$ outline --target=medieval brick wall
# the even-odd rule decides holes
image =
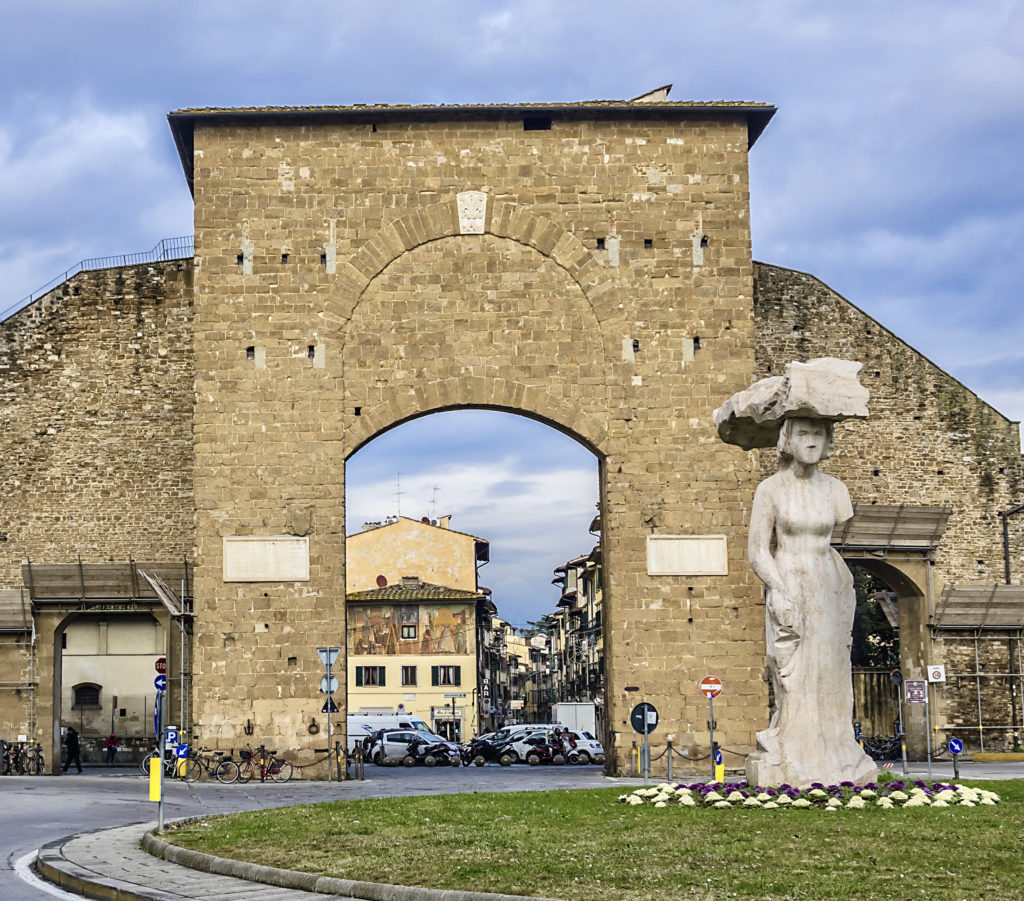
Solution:
[[[191,554],[194,511],[192,496],[192,352],[191,337],[192,267],[178,261],[80,273],[0,325],[0,516],[0,587],[18,587],[23,584],[21,568],[27,558],[39,563],[98,562],[133,559],[172,560]]]
[[[469,406],[490,407],[531,415],[572,434],[603,457],[602,487],[611,720],[620,765],[631,742],[626,685],[641,684],[679,747],[706,743],[706,704],[696,690],[700,677],[715,670],[730,687],[720,725],[730,747],[748,747],[765,723],[766,687],[755,678],[764,663],[760,589],[744,562],[743,523],[755,482],[749,458],[716,440],[710,414],[728,395],[747,385],[754,365],[745,121],[734,113],[684,121],[654,114],[604,121],[578,113],[543,130],[525,131],[522,117],[494,112],[486,121],[435,112],[429,122],[369,111],[365,122],[196,118],[195,127],[198,570],[197,695],[203,740],[233,742],[249,716],[262,735],[287,749],[307,747],[306,725],[319,712],[317,644],[342,644],[344,459],[382,430],[423,412]],[[311,575],[309,583],[224,584],[221,574],[224,535],[292,533],[291,507],[308,511]],[[729,533],[728,576],[652,577],[645,572],[647,535]],[[484,192],[477,230],[463,228],[457,196],[464,191]]]
[[[0,587],[23,586],[22,566],[27,558],[37,563],[90,563],[114,560],[173,560],[192,555],[194,520],[192,485],[192,265],[178,261],[82,272],[0,324],[0,570]],[[24,733],[43,741],[49,758],[55,623],[37,618],[36,643],[9,635],[0,639],[0,681],[24,681],[26,688],[0,692],[0,738]]]
[[[788,362],[830,355],[862,362],[861,382],[871,391],[869,420],[837,426],[835,455],[823,467],[846,483],[856,504],[948,505],[953,511],[932,563],[916,563],[917,574],[900,563],[922,592],[930,579],[933,599],[940,598],[944,584],[1004,582],[1003,526],[998,513],[1019,504],[1024,496],[1024,482],[1019,427],[878,323],[811,275],[757,262],[755,269],[758,377],[781,373]],[[925,662],[946,663],[949,680],[935,690],[940,744],[955,729],[971,750],[979,747],[977,685],[974,638],[940,631],[929,639],[930,609],[901,594],[901,663],[907,678],[924,678]],[[1010,679],[1018,684],[1017,717],[1024,717],[1019,707],[1024,688],[1019,671],[1012,677],[1005,659],[1001,677],[981,677],[983,711],[993,728],[984,741],[989,748],[1007,746],[1012,738]],[[1024,527],[1019,518],[1010,520],[1011,578],[1018,585],[1024,577]],[[980,643],[982,657],[1007,655],[1007,637]],[[760,453],[764,475],[775,470],[774,451]],[[871,570],[886,579],[884,563]]]

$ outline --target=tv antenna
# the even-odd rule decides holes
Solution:
[[[400,477],[401,479],[401,472],[399,471],[396,475],[396,488],[395,492],[397,511],[397,515],[401,517],[401,497],[404,493],[401,488]]]
[[[438,507],[437,503],[440,486],[432,486],[432,498],[430,502],[428,512],[431,519],[436,519]]]

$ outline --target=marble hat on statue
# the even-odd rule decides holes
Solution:
[[[761,379],[750,387],[733,395],[712,416],[721,440],[748,450],[776,445],[782,423],[786,418],[807,418],[839,421],[852,418],[866,420],[869,391],[859,383],[858,374],[862,367],[862,363],[825,357],[803,363],[795,361],[787,365],[785,375]]]

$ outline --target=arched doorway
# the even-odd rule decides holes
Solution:
[[[590,552],[596,540],[592,529],[599,490],[598,459],[591,449],[541,420],[496,410],[460,409],[410,419],[365,444],[348,459],[346,474],[348,710],[356,715],[399,714],[418,717],[440,734],[465,738],[514,722],[548,722],[560,685],[559,650],[544,620],[556,612],[560,593],[551,586],[553,571],[568,560]],[[450,624],[455,640],[445,637]]]

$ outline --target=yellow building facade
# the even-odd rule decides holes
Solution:
[[[425,719],[436,732],[453,740],[464,741],[477,730],[480,715],[479,666],[480,629],[488,629],[493,605],[477,584],[477,563],[488,560],[488,542],[448,528],[450,518],[422,521],[401,517],[381,524],[368,523],[362,532],[348,537],[347,638],[348,711],[355,713],[406,713]],[[438,579],[450,580],[451,584],[438,584]]]

